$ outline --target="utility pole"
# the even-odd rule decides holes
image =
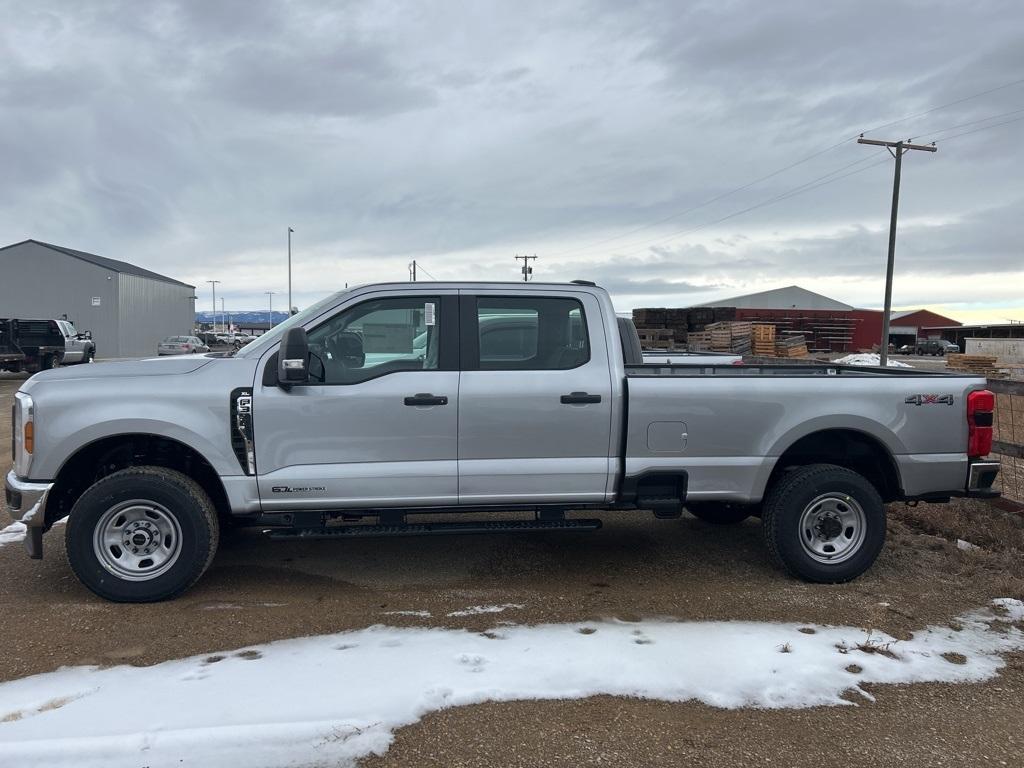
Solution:
[[[220,283],[220,280],[207,280],[206,282],[210,283],[212,288],[212,309],[213,313],[212,324],[213,331],[216,332],[217,311],[216,308],[216,284]]]
[[[417,267],[416,260],[413,260],[409,266],[410,272],[410,282],[417,282]]]
[[[272,298],[275,292],[271,291],[267,291],[266,294],[269,298],[269,313],[268,317],[269,323],[269,328],[273,328],[273,321]]]
[[[225,306],[225,300],[223,296],[221,298],[221,309],[222,325],[224,326],[225,332],[230,332],[228,326],[226,311]]]
[[[292,286],[291,263],[291,236],[294,231],[289,225],[288,230],[288,308],[288,315],[291,316],[292,310]]]
[[[887,366],[888,354],[892,289],[894,266],[897,219],[900,187],[902,156],[906,151],[913,150],[936,152],[937,148],[934,143],[928,145],[914,144],[909,141],[889,141],[866,139],[862,134],[858,139],[858,143],[886,147],[895,160],[895,165],[889,235],[882,335],[880,349],[880,366]]]
[[[523,260],[523,265],[521,269],[523,276],[523,281],[528,282],[533,273],[533,268],[529,266],[530,260],[536,260],[538,256],[534,255],[530,256],[526,255],[521,256],[516,254],[515,259],[518,260]]]

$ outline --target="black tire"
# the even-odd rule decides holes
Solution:
[[[703,521],[715,525],[732,525],[737,524],[758,513],[760,509],[755,505],[743,505],[724,502],[693,502],[685,504],[685,508],[694,516]]]
[[[918,348],[916,352],[917,352],[917,356],[922,356],[925,354],[924,353],[923,349],[919,348]]]
[[[60,358],[56,355],[45,355],[42,361],[42,370],[50,370],[60,368]]]
[[[207,569],[217,549],[219,534],[217,514],[207,494],[197,483],[182,473],[162,467],[143,466],[121,470],[102,479],[85,491],[72,508],[65,532],[66,547],[71,567],[82,583],[99,596],[117,602],[154,602],[174,597],[193,585]],[[105,548],[94,542],[98,528],[118,505],[135,501],[151,504],[177,528],[170,536],[177,552],[163,571],[137,580],[125,578],[103,562],[97,552]],[[113,554],[107,553],[103,557],[117,559]],[[111,553],[120,549],[114,544]]]
[[[884,503],[875,486],[861,475],[849,469],[829,464],[815,464],[797,468],[783,474],[769,490],[762,507],[762,530],[771,560],[791,574],[808,581],[820,583],[839,583],[852,580],[867,570],[874,562],[884,545],[886,533],[886,513]],[[822,497],[856,517],[858,508],[863,518],[859,531],[852,525],[831,539],[806,535],[801,529],[805,511],[809,516]],[[814,557],[807,549],[815,547],[832,546],[837,554],[819,553]],[[827,557],[844,558],[833,562],[822,562]]]

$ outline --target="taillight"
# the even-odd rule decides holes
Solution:
[[[986,456],[991,452],[993,436],[993,422],[995,402],[994,394],[988,390],[977,390],[968,394],[967,402],[968,438],[968,457],[975,458]]]

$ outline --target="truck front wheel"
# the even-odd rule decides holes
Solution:
[[[124,469],[101,479],[84,492],[72,508],[65,534],[67,552],[72,569],[81,581],[97,595],[116,602],[152,602],[174,597],[190,587],[207,569],[217,548],[219,534],[217,514],[208,496],[197,483],[182,473],[162,467],[145,466]]]
[[[886,531],[886,515],[884,503],[874,485],[861,475],[849,469],[829,464],[817,464],[800,467],[784,473],[766,495],[762,513],[762,528],[769,553],[773,560],[792,574],[811,582],[838,583],[855,579],[873,564],[884,544]]]

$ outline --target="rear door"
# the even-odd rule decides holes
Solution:
[[[461,379],[459,393],[458,441],[459,449],[459,504],[604,502],[610,492],[612,391],[609,361],[600,304],[592,294],[537,290],[516,294],[482,291],[463,291],[460,300]]]
[[[252,395],[258,486],[264,510],[456,505],[457,497],[458,335],[457,293],[453,290],[412,289],[378,292],[353,299],[336,312],[307,329],[313,376],[309,383],[281,390],[272,374],[257,382]],[[276,370],[274,357],[260,363]]]

